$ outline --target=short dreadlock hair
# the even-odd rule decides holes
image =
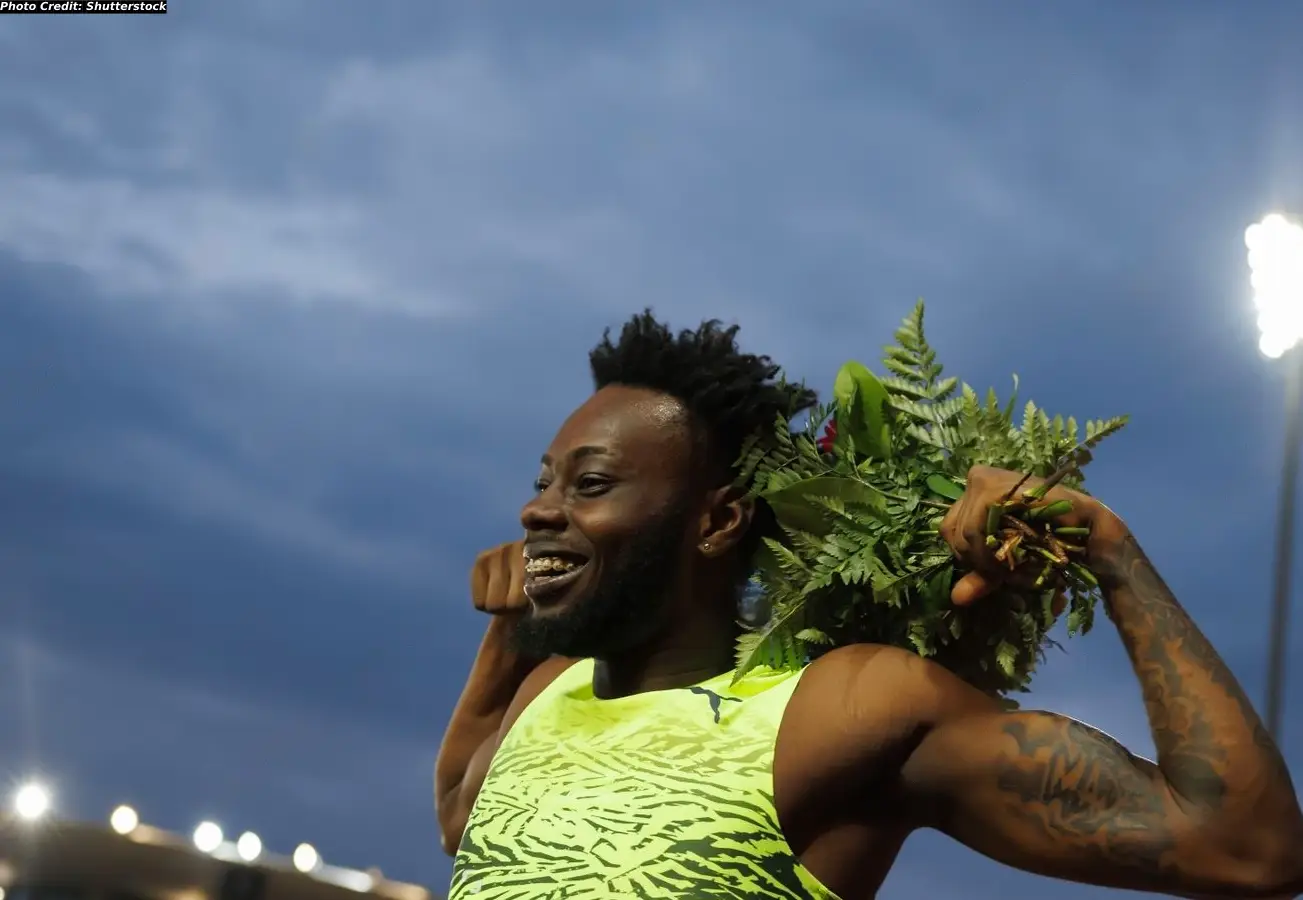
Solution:
[[[612,342],[610,328],[590,354],[590,364],[596,390],[612,385],[643,388],[665,394],[679,400],[689,412],[695,432],[710,455],[710,462],[732,478],[737,474],[735,465],[746,439],[757,432],[768,433],[780,415],[788,419],[816,404],[817,395],[802,384],[790,384],[781,379],[781,368],[767,356],[744,353],[736,345],[737,325],[723,327],[718,320],[706,320],[695,330],[686,329],[675,334],[647,309],[623,325],[618,340]],[[740,550],[749,565],[761,536],[772,531],[772,516],[762,503]]]

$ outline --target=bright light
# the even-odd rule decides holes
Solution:
[[[298,871],[306,873],[314,870],[321,864],[320,856],[310,844],[302,843],[295,848],[292,857],[293,864]]]
[[[135,830],[139,823],[139,818],[137,812],[129,806],[121,805],[112,811],[109,821],[111,828],[120,835],[126,835]]]
[[[34,821],[44,816],[49,810],[52,804],[52,799],[47,788],[37,783],[30,783],[20,786],[13,798],[13,810],[21,818],[28,821]]]
[[[330,879],[340,886],[359,893],[371,893],[375,887],[375,878],[367,872],[352,870],[341,870],[334,873]]]
[[[238,839],[236,845],[236,851],[241,860],[248,862],[253,862],[261,855],[263,847],[260,838],[252,832],[245,832]]]
[[[1260,351],[1269,358],[1278,358],[1303,339],[1303,226],[1279,214],[1272,214],[1245,230],[1245,239],[1260,333]]]
[[[213,853],[223,842],[223,832],[217,824],[206,820],[198,825],[193,834],[193,842],[197,849],[205,853]]]

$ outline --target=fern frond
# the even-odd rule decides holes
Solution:
[[[750,671],[761,665],[778,670],[800,668],[806,657],[796,639],[801,630],[806,610],[804,598],[791,598],[777,603],[774,615],[762,629],[744,632],[738,639],[736,667],[733,683],[735,684]]]
[[[1004,402],[993,388],[983,395],[945,372],[926,336],[922,301],[901,322],[881,362],[888,374],[875,380],[885,394],[881,412],[885,439],[876,441],[873,454],[860,451],[852,435],[866,441],[877,431],[842,428],[829,453],[817,450],[822,428],[839,407],[835,404],[816,406],[798,434],[781,417],[770,430],[745,442],[738,461],[739,483],[753,496],[767,499],[782,528],[782,539],[765,538],[756,577],[768,605],[769,617],[761,627],[747,630],[738,643],[738,677],[758,665],[795,669],[831,646],[855,642],[889,643],[935,659],[979,689],[998,695],[1025,690],[1050,640],[1056,591],[1065,591],[1069,634],[1082,634],[1091,629],[1099,588],[1075,576],[1054,584],[1057,590],[1010,588],[972,607],[955,608],[948,600],[953,580],[963,574],[937,529],[945,504],[954,498],[971,466],[982,464],[1044,477],[1067,462],[1076,468],[1062,484],[1080,490],[1081,470],[1100,441],[1125,427],[1126,417],[1086,420],[1050,414],[1033,402],[1019,402],[1019,378]]]

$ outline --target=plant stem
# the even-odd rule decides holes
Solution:
[[[1073,507],[1071,500],[1059,500],[1040,507],[1034,507],[1027,512],[1027,519],[1055,518],[1064,515],[1072,511]]]

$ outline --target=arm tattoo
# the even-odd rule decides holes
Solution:
[[[1047,713],[1013,713],[1002,723],[1002,749],[994,770],[995,806],[1031,843],[1060,859],[1060,875],[1130,888],[1165,891],[1195,885],[1211,894],[1244,885],[1228,875],[1224,883],[1206,854],[1217,851],[1215,844],[1193,843],[1186,836],[1209,835],[1214,842],[1267,833],[1299,833],[1299,811],[1285,762],[1234,677],[1173,596],[1132,537],[1128,536],[1095,562],[1110,615],[1120,633],[1141,685],[1158,758],[1157,764],[1134,756],[1110,737],[1073,719]]]
[[[1072,719],[1044,713],[1035,713],[1012,720],[1002,728],[1018,748],[1016,754],[1005,757],[998,775],[998,787],[1009,801],[1009,809],[1027,826],[1056,844],[1066,843],[1103,862],[1156,876],[1168,871],[1164,858],[1173,845],[1164,797],[1155,791],[1154,764],[1135,757],[1109,736]]]
[[[1294,792],[1284,760],[1236,679],[1207,639],[1196,628],[1133,537],[1128,535],[1113,553],[1099,563],[1109,609],[1139,676],[1161,769],[1172,789],[1186,802],[1210,812],[1220,811],[1227,800],[1227,773],[1245,766],[1269,776],[1268,780],[1292,796]],[[1253,747],[1253,751],[1233,753],[1237,746]]]

